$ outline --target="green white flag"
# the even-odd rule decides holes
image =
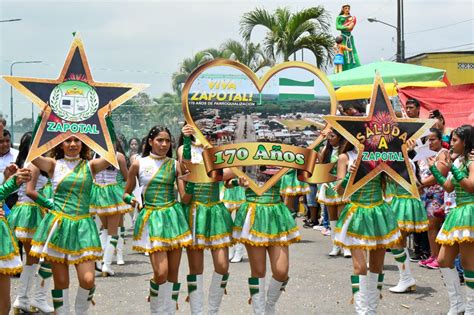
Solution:
[[[314,80],[306,81],[307,82],[302,81],[298,81],[286,78],[279,78],[279,100],[314,100],[315,98]]]

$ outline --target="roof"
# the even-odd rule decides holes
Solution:
[[[447,51],[445,52],[426,52],[422,53],[409,57],[405,58],[406,61],[413,61],[419,59],[421,59],[428,55],[450,54],[473,55],[474,53],[474,51]]]

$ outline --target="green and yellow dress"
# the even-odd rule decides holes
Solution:
[[[152,153],[150,155],[139,160],[139,177],[140,186],[144,186],[143,197],[144,195],[144,207],[140,212],[136,220],[135,224],[133,240],[133,249],[140,252],[144,252],[167,251],[182,247],[192,245],[192,236],[186,218],[184,209],[176,199],[174,186],[176,181],[176,160],[165,157],[166,158],[160,158]]]
[[[353,194],[350,198],[350,202],[346,205],[341,214],[336,225],[334,244],[351,249],[364,249],[373,250],[379,248],[391,248],[400,241],[401,235],[395,215],[389,205],[383,199],[382,188],[382,175],[380,174],[373,179]]]
[[[284,197],[288,196],[307,195],[310,191],[309,184],[298,180],[296,170],[291,169],[283,176],[281,180],[280,191],[280,195]]]
[[[89,212],[90,200],[93,179],[88,161],[82,159],[78,157],[72,158],[67,157],[56,161],[52,182],[54,193],[54,209],[44,217],[33,238],[30,254],[37,257],[41,257],[53,262],[72,264],[78,264],[85,261],[102,259],[102,250],[96,225]]]
[[[8,223],[4,216],[2,208],[3,208],[3,202],[1,202],[0,206],[0,275],[11,275],[16,274],[22,271],[22,262],[20,257],[16,239],[9,227]],[[16,183],[16,178],[12,177],[2,185],[0,185],[0,200],[3,201],[12,193],[19,188]]]
[[[112,167],[110,169],[106,169],[96,174],[92,189],[90,211],[92,215],[106,216],[126,213],[132,210],[131,206],[125,203],[122,198],[124,193],[124,186],[125,182],[119,169]]]
[[[48,209],[42,207],[36,203],[26,195],[26,184],[22,184],[18,191],[18,200],[14,206],[12,207],[10,215],[8,217],[8,222],[11,229],[14,233],[17,239],[18,239],[24,243],[30,243],[45,214],[47,213]],[[48,184],[48,178],[40,174],[36,183],[35,189],[40,195],[42,189]]]
[[[470,193],[465,191],[454,177],[451,177],[451,181],[454,187],[456,194],[456,207],[452,209],[447,216],[442,227],[437,236],[436,241],[438,243],[446,245],[454,245],[455,243],[474,242],[474,193]],[[469,167],[473,161],[464,162],[457,160],[454,163],[461,172],[465,174],[468,179],[469,176]]]
[[[410,233],[411,232],[422,232],[428,230],[428,223],[429,225],[427,214],[423,202],[419,199],[414,197],[401,186],[395,183],[390,179],[389,181],[393,183],[393,192],[394,194],[390,205],[397,219],[400,230]]]
[[[219,182],[215,183],[205,183],[195,184],[193,199],[190,204],[185,207],[186,211],[190,230],[192,231],[193,241],[192,248],[207,249],[214,249],[231,246],[233,244],[232,233],[233,222],[230,212],[220,200],[219,195]]]
[[[236,217],[234,223],[233,236],[236,241],[254,246],[287,246],[292,243],[299,241],[300,239],[299,231],[289,209],[284,204],[281,200],[280,193],[280,181],[259,197],[252,189],[246,189],[246,200],[237,211]]]
[[[237,210],[240,206],[241,204],[245,202],[245,190],[243,187],[239,186],[228,188],[224,186],[223,182],[221,182],[221,200],[229,211],[233,211]]]
[[[337,193],[334,188],[337,182],[330,182],[328,183],[323,183],[320,187],[318,195],[318,202],[327,206],[335,206],[347,203],[342,199],[342,196]],[[334,147],[331,153],[330,163],[336,163],[329,173],[335,177],[337,174],[337,162],[339,158],[339,151],[338,147]]]

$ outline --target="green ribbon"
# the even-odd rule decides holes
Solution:
[[[463,179],[467,177],[466,174],[465,174],[460,170],[453,164],[451,167],[451,172],[453,176],[456,180],[457,182],[461,182]]]
[[[45,208],[52,210],[54,209],[54,203],[50,200],[46,198],[40,194],[38,194],[38,196],[36,200],[35,201],[37,204]]]
[[[437,168],[435,165],[433,165],[429,167],[429,169],[437,182],[442,186],[443,186],[447,179],[445,178]]]
[[[183,159],[186,160],[191,160],[191,146],[192,142],[190,137],[188,136],[184,136],[183,139]]]

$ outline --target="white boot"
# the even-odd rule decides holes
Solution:
[[[163,306],[161,306],[161,310],[160,311],[160,306],[158,298],[159,290],[159,285],[155,283],[153,279],[151,281],[150,279],[149,297],[148,297],[150,305],[150,313],[151,315],[155,315],[162,314],[163,310]]]
[[[229,249],[229,260],[230,262],[233,258],[235,253],[235,249],[236,245],[232,246],[230,246]]]
[[[399,293],[412,292],[416,291],[416,282],[411,273],[408,249],[404,248],[400,254],[397,249],[392,249],[392,254],[393,254],[398,266],[400,277],[398,284],[395,287],[389,288],[389,291],[395,293]]]
[[[381,295],[381,292],[383,285],[384,274],[379,274],[370,272],[368,273],[367,296],[367,302],[368,310],[367,314],[372,315],[376,314]]]
[[[55,315],[69,315],[70,311],[69,300],[69,289],[64,289],[62,290],[52,290],[52,292],[53,302]]]
[[[102,249],[102,252],[104,252],[107,244],[108,244],[108,231],[105,229],[101,229],[103,230],[100,230],[99,236]],[[99,271],[103,270],[102,269],[102,261],[96,261],[96,266]]]
[[[347,248],[343,248],[343,256],[346,258],[350,258],[352,257],[351,250]]]
[[[335,229],[337,221],[338,220],[332,220],[334,221],[330,221],[331,234],[331,238],[333,245],[332,249],[329,254],[329,256],[337,256],[340,254],[341,250],[342,249],[338,246],[334,244],[335,233]]]
[[[75,314],[78,315],[83,315],[88,314],[88,311],[93,298],[93,296],[95,291],[95,287],[91,289],[84,289],[79,286],[78,289],[75,301]]]
[[[264,315],[265,313],[266,302],[265,301],[265,277],[261,278],[249,278],[248,281],[251,298],[249,302],[251,302],[254,314],[257,315]]]
[[[120,230],[119,237],[116,249],[117,266],[118,265],[124,265],[125,263],[123,257],[123,249],[125,241],[124,236],[125,238],[125,229],[124,227],[120,227]]]
[[[203,287],[203,279],[202,274],[198,275],[187,275],[188,292],[188,296],[191,308],[191,314],[196,315],[203,315],[203,304],[204,300]]]
[[[13,304],[13,308],[14,308],[16,312],[24,311],[25,312],[30,312],[29,292],[34,282],[34,277],[36,273],[38,265],[34,264],[32,265],[25,265],[19,279],[19,283],[17,291],[17,296]]]
[[[108,236],[108,239],[107,244],[105,248],[102,267],[102,275],[103,277],[112,276],[114,275],[114,271],[112,270],[111,266],[116,245],[117,245],[118,236]]]
[[[168,315],[173,315],[175,314],[177,309],[178,309],[178,302],[179,292],[181,284],[179,283],[178,283],[166,282],[169,283],[171,294],[169,294],[169,297],[166,302],[166,306],[165,313]],[[169,289],[165,289],[166,293]]]
[[[461,291],[461,287],[459,277],[457,271],[453,268],[440,268],[442,273],[444,282],[448,292],[449,297],[450,307],[448,315],[453,315],[465,312],[465,307],[462,296]]]
[[[363,315],[367,314],[368,310],[367,297],[368,297],[367,275],[352,275],[351,278],[353,297],[354,304],[355,310],[357,315]]]
[[[30,305],[32,309],[33,308],[43,313],[50,313],[54,312],[54,307],[48,304],[49,296],[49,284],[51,282],[47,279],[43,279],[40,275],[36,275],[34,279],[35,284],[34,293],[33,293]]]
[[[289,279],[284,282],[280,282],[271,277],[271,278],[267,292],[265,308],[265,315],[275,315],[276,313],[276,304],[282,292],[284,291]]]
[[[466,286],[466,301],[467,299],[465,314],[474,314],[474,276],[474,272],[469,272],[471,271],[464,270],[464,274]]]
[[[218,315],[220,305],[224,294],[225,294],[225,290],[228,280],[229,274],[222,275],[217,273],[214,270],[209,290],[208,303],[208,315]]]
[[[244,245],[240,243],[237,243],[235,246],[235,250],[232,260],[231,258],[231,263],[237,263],[242,261],[243,260],[244,252]]]

